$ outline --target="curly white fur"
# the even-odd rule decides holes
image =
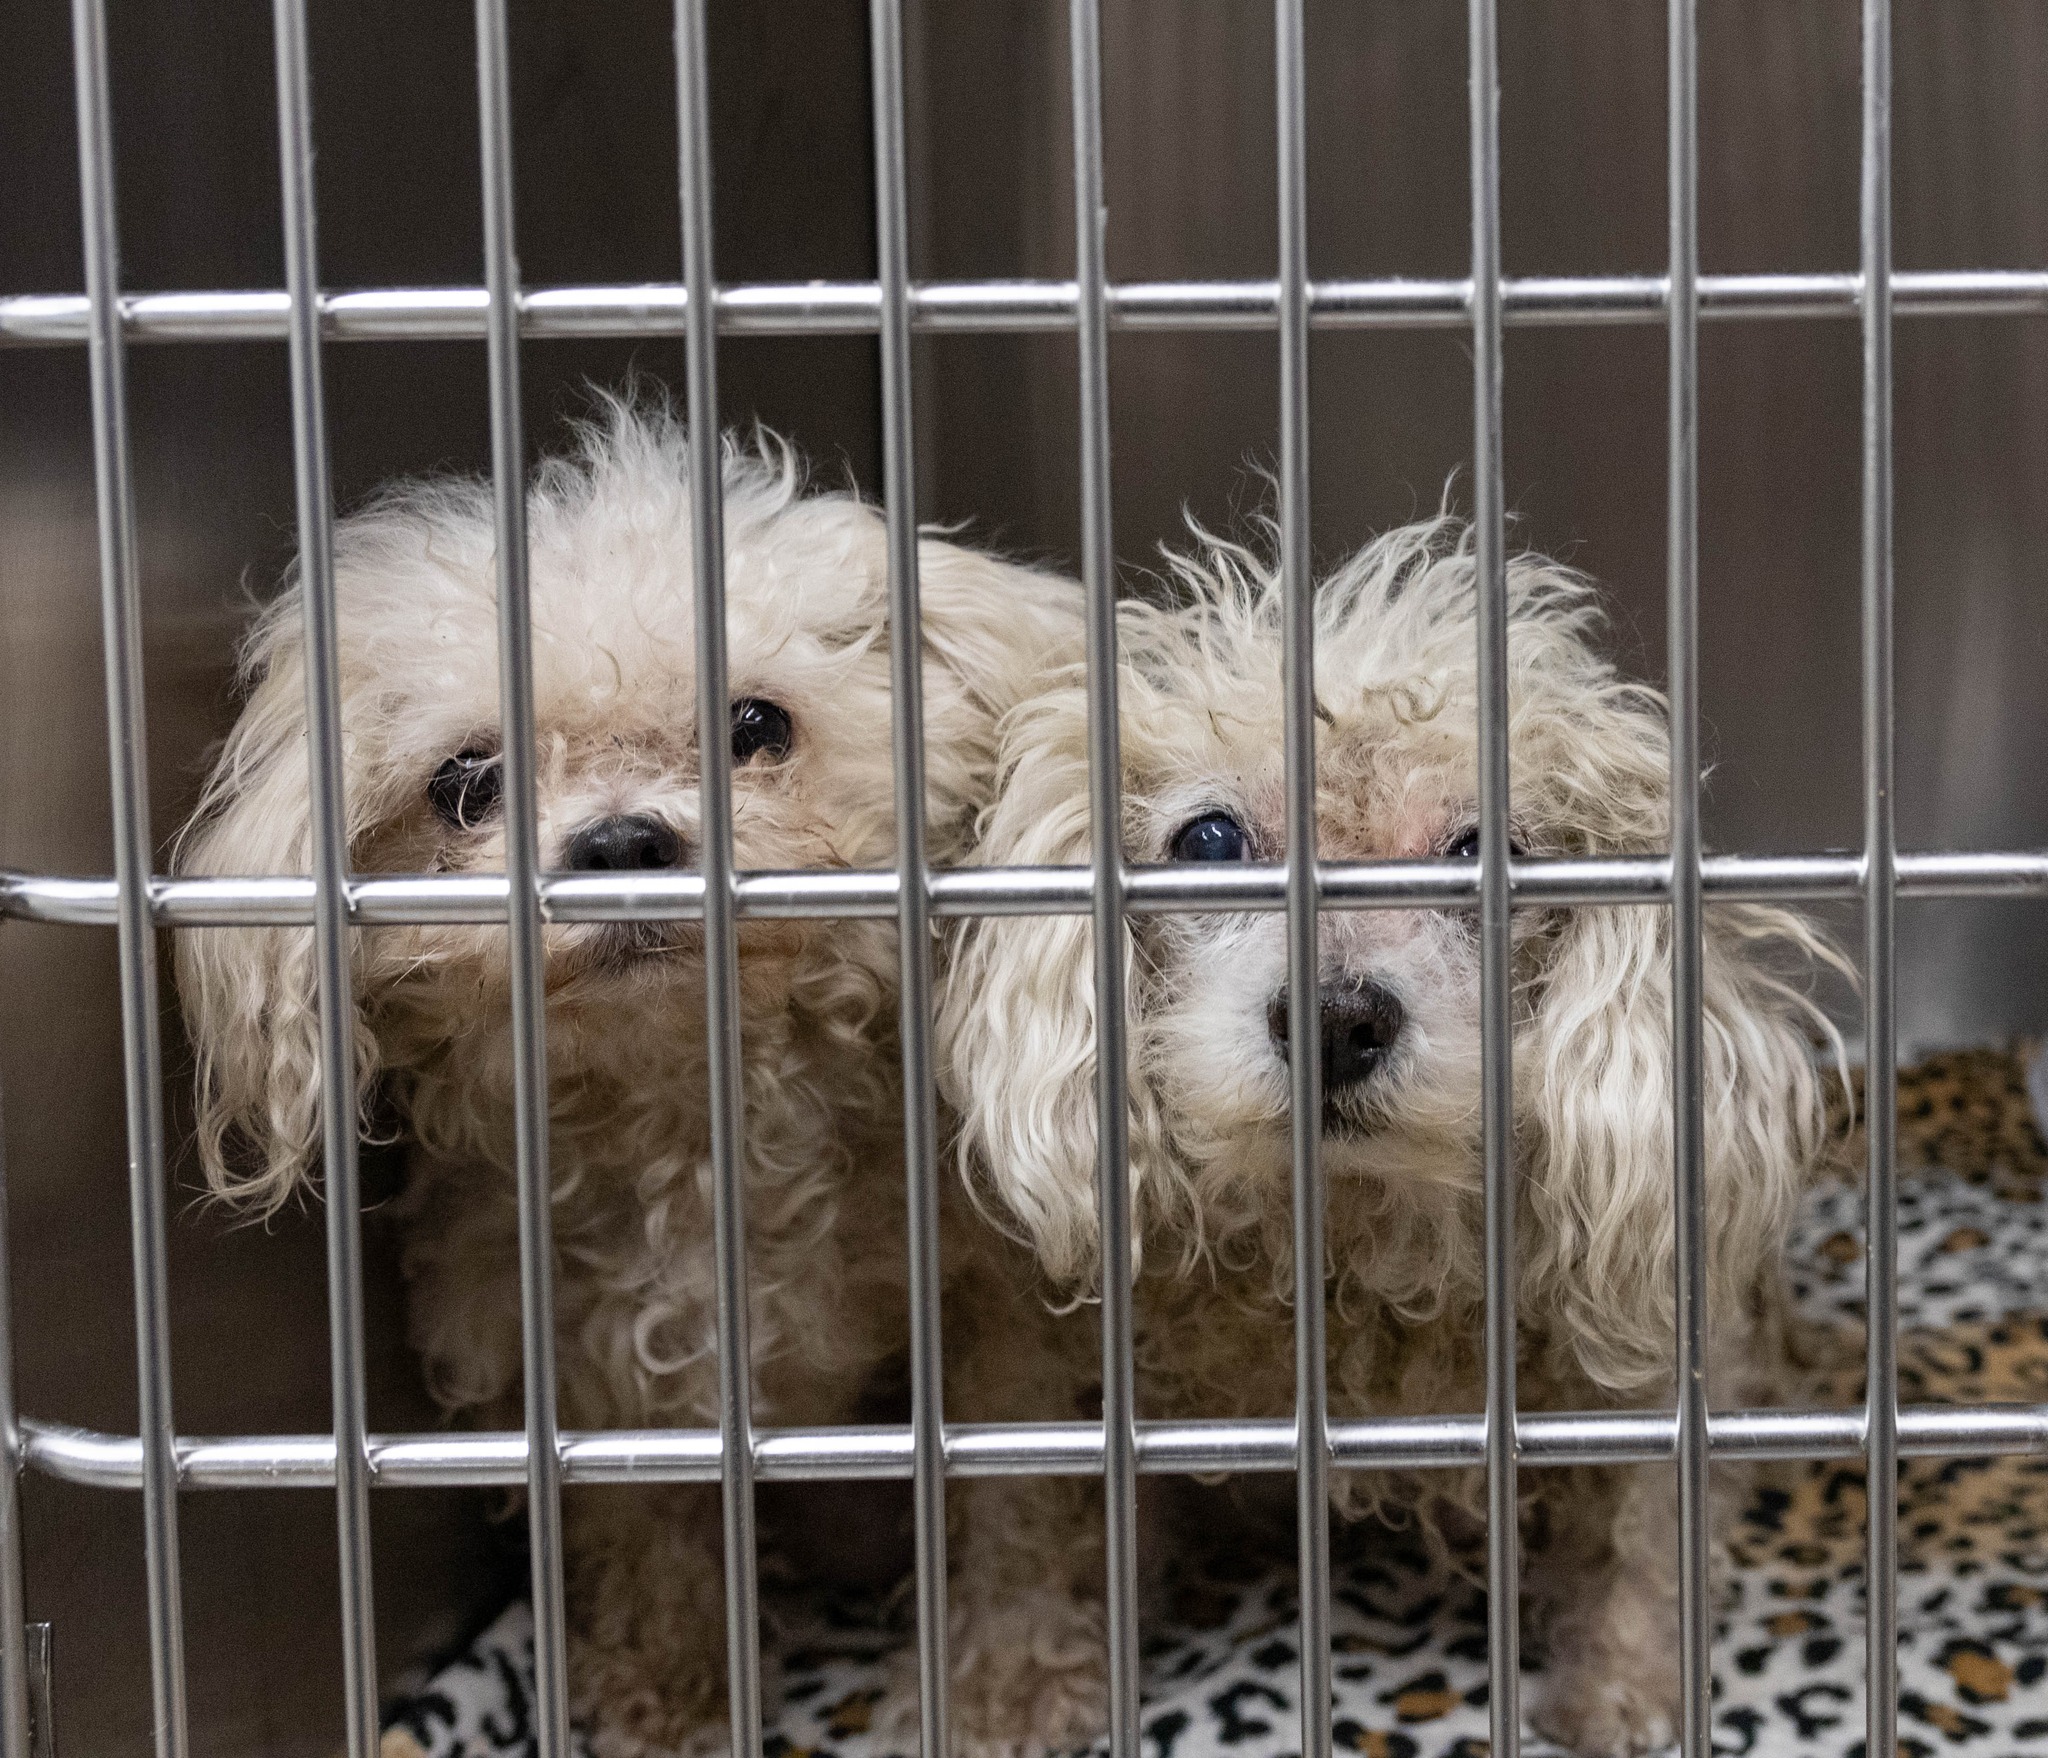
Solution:
[[[1128,937],[1130,1146],[1139,1225],[1139,1398],[1145,1415],[1286,1415],[1290,1407],[1291,1238],[1286,1055],[1269,1024],[1286,991],[1284,925],[1277,915],[1149,917]],[[1516,912],[1514,1049],[1523,1403],[1565,1409],[1669,1401],[1673,1344],[1670,919],[1661,907]],[[1483,1392],[1478,943],[1469,913],[1377,909],[1321,916],[1322,987],[1378,984],[1401,1008],[1399,1034],[1370,1078],[1331,1096],[1325,1124],[1331,1405],[1340,1414],[1477,1410]],[[1469,534],[1441,517],[1381,537],[1326,580],[1317,599],[1318,855],[1335,862],[1440,855],[1476,824],[1476,600]],[[1091,925],[1070,919],[975,921],[957,932],[941,1014],[942,1074],[980,1200],[1037,1256],[1054,1288],[1085,1294],[1097,1277]],[[1776,1340],[1776,1268],[1796,1193],[1823,1140],[1823,1093],[1810,1042],[1830,1032],[1797,980],[1829,948],[1797,915],[1752,905],[1710,905],[1705,926],[1705,1125],[1715,1393],[1725,1403],[1769,1397]],[[1160,863],[1191,820],[1226,811],[1247,831],[1251,859],[1284,858],[1280,595],[1273,571],[1243,547],[1207,539],[1171,565],[1183,601],[1176,609],[1125,606],[1121,683],[1126,858]],[[1620,679],[1592,644],[1599,611],[1588,582],[1540,558],[1508,568],[1511,809],[1515,840],[1531,854],[1596,856],[1651,852],[1667,844],[1668,742],[1660,699]],[[1665,1730],[1674,1690],[1670,1525],[1661,1479],[1594,1486],[1532,1471],[1524,1490],[1557,1564],[1535,1576],[1557,1653],[1548,1724],[1581,1751],[1638,1751]],[[984,823],[977,858],[999,864],[1085,862],[1089,845],[1085,696],[1077,677],[1022,706],[1006,726],[1000,792]],[[1342,1510],[1417,1513],[1448,1535],[1478,1506],[1469,1476],[1419,1474],[1340,1481]],[[1040,1352],[1086,1382],[1088,1347],[1054,1342]],[[1064,1670],[1063,1701],[1099,1706],[1099,1681]],[[1016,1508],[980,1519],[997,1530],[1030,1520]],[[1057,1718],[1043,1733],[1061,1742],[1088,1730]],[[1093,1627],[1093,1589],[1067,1615]]]
[[[544,931],[562,1420],[575,1427],[716,1423],[717,1406],[701,931],[559,924]],[[870,1374],[904,1339],[902,1128],[895,1054],[896,934],[886,922],[751,922],[739,935],[755,1411],[768,1423],[847,1421]],[[630,813],[668,826],[693,865],[699,824],[686,438],[670,415],[611,402],[572,455],[541,467],[529,496],[541,863],[562,867],[569,838],[593,821]],[[492,1425],[519,1421],[519,1318],[506,944],[502,927],[386,927],[354,935],[359,1106],[394,1113],[410,1146],[406,1252],[412,1332],[434,1391],[449,1410]],[[734,769],[735,855],[742,869],[887,866],[894,840],[884,530],[877,511],[848,495],[805,495],[791,454],[726,444],[723,463],[731,694],[780,704],[795,729],[786,757],[758,756]],[[497,746],[494,537],[489,486],[465,479],[400,487],[337,528],[336,557],[349,846],[357,871],[479,873],[503,870],[502,813],[463,828],[435,814],[428,782],[453,754]],[[567,1554],[575,1701],[605,1755],[719,1743],[724,1653],[715,1490],[571,1492]],[[215,1191],[264,1212],[317,1175],[320,1097],[310,929],[195,931],[178,941],[179,987],[199,1059],[199,1155]],[[1077,651],[1077,592],[1056,578],[929,538],[921,544],[930,844],[935,861],[956,857],[989,793],[997,724],[1039,670]],[[186,874],[307,873],[309,854],[301,597],[289,589],[258,620],[243,652],[247,700],[181,846]]]

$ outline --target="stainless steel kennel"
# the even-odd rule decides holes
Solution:
[[[940,173],[909,142],[902,0],[872,0],[866,98],[873,132],[870,279],[719,281],[713,247],[713,63],[705,0],[674,9],[682,280],[656,284],[527,285],[514,244],[516,136],[505,0],[476,0],[483,284],[362,290],[323,285],[316,248],[313,92],[305,0],[275,0],[284,290],[140,292],[123,281],[105,0],[73,0],[84,293],[0,295],[0,344],[85,350],[90,364],[114,876],[0,873],[0,916],[114,932],[117,938],[140,1409],[134,1435],[16,1415],[0,1332],[0,1752],[26,1758],[21,1471],[141,1496],[155,1750],[184,1758],[191,1732],[179,1518],[183,1492],[333,1488],[339,1524],[339,1593],[349,1751],[376,1752],[378,1692],[371,1489],[514,1485],[527,1490],[544,1758],[565,1752],[558,1497],[565,1482],[703,1479],[724,1485],[735,1747],[758,1751],[761,1734],[754,1484],[782,1478],[909,1478],[916,1491],[917,1606],[926,1752],[945,1750],[944,1478],[984,1472],[1097,1474],[1109,1487],[1112,1751],[1138,1752],[1135,1473],[1293,1471],[1299,1484],[1305,1752],[1329,1750],[1327,1472],[1333,1467],[1485,1463],[1492,1511],[1490,1670],[1494,1751],[1516,1751],[1518,1720],[1516,1473],[1572,1460],[1674,1460],[1681,1484],[1686,1751],[1709,1751],[1705,1491],[1711,1456],[1862,1458],[1886,1480],[1901,1454],[2048,1451],[2048,1406],[1897,1408],[1893,1083],[1899,1042],[1898,901],[2048,895],[2048,854],[1899,852],[1895,833],[1894,318],[2037,318],[2048,311],[2048,270],[1894,269],[1891,0],[1861,0],[1860,227],[1856,268],[1701,274],[1698,0],[1668,0],[1668,260],[1653,273],[1508,276],[1504,272],[1497,0],[1468,0],[1469,263],[1435,279],[1310,276],[1309,67],[1302,0],[1272,8],[1277,267],[1254,279],[1112,280],[1106,252],[1103,20],[1098,0],[1074,0],[1066,22],[1070,80],[1072,275],[1034,280],[912,278],[912,211]],[[722,737],[707,731],[702,871],[682,876],[566,877],[537,871],[521,485],[521,346],[557,339],[683,337],[692,431],[717,425],[721,336],[879,338],[880,489],[890,522],[892,617],[917,618],[914,528],[929,495],[912,433],[932,420],[923,339],[955,335],[1072,335],[1077,346],[1079,557],[1090,622],[1092,796],[1097,824],[1117,821],[1110,336],[1236,333],[1277,352],[1280,553],[1294,614],[1287,629],[1289,849],[1307,848],[1312,820],[1310,336],[1435,329],[1463,337],[1470,352],[1470,494],[1482,563],[1482,857],[1465,863],[1127,870],[1112,838],[1087,869],[930,872],[915,811],[901,812],[895,872],[735,874]],[[1296,1422],[1140,1424],[1133,1417],[1129,1291],[1103,1300],[1104,1419],[1099,1423],[962,1429],[943,1420],[939,1376],[928,924],[935,915],[1092,913],[1099,945],[1117,944],[1123,916],[1224,907],[1286,912],[1295,1033],[1313,1032],[1316,911],[1424,904],[1479,912],[1484,970],[1489,1396],[1484,1412],[1427,1421],[1331,1421],[1318,1304],[1298,1308]],[[167,1117],[156,933],[233,922],[312,924],[320,949],[327,1092],[344,1091],[349,934],[358,925],[427,920],[506,922],[515,952],[527,1430],[502,1436],[372,1432],[366,1396],[361,1200],[351,1106],[329,1105],[325,1216],[333,1429],[328,1434],[181,1435],[173,1421]],[[327,343],[485,340],[498,507],[510,872],[501,881],[352,877],[343,835],[329,547]],[[1667,344],[1665,584],[1674,790],[1669,858],[1508,861],[1503,564],[1504,332],[1510,325],[1652,327]],[[542,921],[702,918],[711,950],[712,1091],[718,1168],[722,1419],[717,1431],[561,1434],[554,1393],[539,933]],[[305,557],[317,840],[312,876],[170,881],[155,874],[144,606],[127,376],[131,346],[288,342],[297,533]],[[912,1221],[913,1419],[906,1429],[756,1431],[747,1409],[733,923],[738,916],[872,915],[900,923]],[[1707,855],[1702,851],[1700,338],[1705,320],[1852,319],[1860,337],[1860,845],[1852,853]],[[1699,916],[1705,899],[1783,897],[1860,904],[1864,941],[1862,1033],[1869,1073],[1870,1392],[1865,1410],[1753,1412],[1711,1410],[1703,1363]],[[1516,1415],[1509,1133],[1509,911],[1518,904],[1626,903],[1671,910],[1677,925],[1675,1199],[1680,1239],[1678,1407],[1655,1416]],[[1127,1236],[1121,964],[1099,961],[1101,1222],[1110,1252]],[[1894,1750],[1896,1506],[1873,1499],[1869,1530],[1868,1751]],[[695,477],[701,699],[722,712],[723,614],[715,468]],[[922,798],[918,678],[913,645],[896,644],[895,783],[900,801]],[[1295,1261],[1319,1261],[1321,1179],[1316,1134],[1296,1123]],[[1320,1115],[1313,1058],[1297,1058],[1293,1114]],[[916,10],[914,34],[938,30],[938,13]]]

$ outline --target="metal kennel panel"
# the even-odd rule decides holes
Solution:
[[[1101,1324],[1109,1736],[1113,1758],[1135,1758],[1139,1735],[1135,1390],[1132,1295],[1128,1272],[1132,1248],[1126,1083],[1125,902],[1117,668],[1118,632],[1110,509],[1108,326],[1099,0],[1071,0],[1069,15],[1072,99],[1082,576],[1086,597],[1088,787],[1092,827],[1090,909],[1093,930],[1096,1045],[1098,1244],[1101,1262]]]
[[[152,868],[142,667],[141,605],[129,445],[113,177],[111,108],[104,7],[83,2],[73,7],[76,102],[90,332],[91,385],[120,955],[123,1060],[129,1169],[149,1624],[155,1721],[161,1758],[184,1758],[188,1748],[185,1662],[178,1545],[176,1440],[170,1379],[163,1086],[156,939],[149,917],[148,889]],[[25,1650],[5,1656],[10,1675],[25,1678]],[[10,1726],[5,1738],[26,1743],[26,1728]],[[6,1705],[12,1723],[19,1693],[9,1691]]]
[[[945,1470],[939,1209],[940,1160],[932,1039],[933,982],[930,883],[925,821],[926,793],[916,504],[915,427],[911,377],[909,217],[903,22],[900,0],[874,0],[870,45],[875,168],[884,492],[888,545],[893,760],[898,872],[914,881],[899,886],[898,928],[901,992],[899,1023],[904,1099],[912,1413],[913,1528],[921,1748],[931,1753],[949,1751]],[[715,325],[704,324],[706,359],[715,346]],[[715,404],[707,404],[706,420],[715,421]]]
[[[1894,801],[1892,309],[1891,0],[1863,0],[1860,232],[1862,355],[1862,665],[1864,804],[1864,1008],[1867,1171],[1865,1256],[1867,1356],[1865,1462],[1868,1486],[1865,1587],[1866,1753],[1896,1751],[1898,1702],[1898,1290],[1896,938],[1896,865]]]
[[[1900,897],[2048,896],[2048,855],[1897,853],[1893,844],[1891,325],[1894,313],[2048,313],[2048,272],[1892,273],[1890,232],[1890,0],[1864,0],[1862,230],[1856,274],[1699,274],[1697,0],[1669,0],[1668,273],[1511,281],[1502,274],[1497,0],[1469,0],[1471,273],[1461,280],[1311,282],[1302,0],[1275,0],[1279,252],[1272,281],[1113,285],[1107,271],[1098,0],[1072,0],[1069,17],[1076,272],[1071,282],[911,284],[900,0],[870,7],[878,278],[873,283],[719,286],[713,261],[710,78],[704,0],[676,4],[683,281],[659,286],[522,288],[513,236],[513,148],[505,0],[477,0],[483,286],[328,293],[319,286],[304,0],[275,0],[286,285],[282,292],[126,294],[119,273],[104,0],[72,0],[85,244],[84,295],[0,298],[0,342],[85,345],[90,358],[115,829],[112,878],[0,875],[0,915],[115,928],[119,946],[140,1387],[138,1434],[109,1435],[13,1416],[0,1349],[0,1429],[17,1464],[91,1487],[141,1489],[147,1553],[156,1750],[180,1758],[189,1748],[177,1506],[181,1489],[331,1486],[336,1492],[349,1740],[363,1758],[377,1749],[370,1489],[451,1483],[525,1489],[536,1629],[537,1741],[544,1758],[568,1749],[560,1538],[564,1483],[718,1482],[722,1486],[735,1746],[758,1751],[762,1727],[753,1493],[756,1479],[909,1478],[915,1485],[921,1738],[937,1754],[947,1736],[944,1482],[948,1475],[1101,1475],[1108,1502],[1110,1741],[1117,1758],[1139,1750],[1135,1477],[1140,1472],[1293,1471],[1299,1483],[1304,1750],[1329,1751],[1328,1473],[1334,1468],[1485,1466],[1488,1478],[1492,1746],[1511,1755],[1519,1739],[1517,1473],[1567,1462],[1676,1461],[1680,1490],[1683,1750],[1709,1750],[1707,1479],[1711,1458],[1865,1458],[1874,1483],[1890,1483],[1901,1454],[2048,1451],[2048,1406],[1896,1407],[1895,904]],[[1105,1263],[1124,1264],[1131,1248],[1122,953],[1127,915],[1216,909],[1285,911],[1293,1042],[1315,1036],[1319,910],[1438,906],[1477,911],[1482,955],[1487,1397],[1484,1413],[1436,1418],[1331,1419],[1320,1302],[1298,1301],[1294,1421],[1139,1423],[1128,1278],[1108,1275],[1102,1303],[1104,1414],[1099,1423],[948,1426],[943,1420],[932,1045],[931,922],[965,914],[1087,914],[1095,924],[1100,1218]],[[518,371],[522,337],[683,335],[693,433],[716,430],[720,334],[878,334],[893,647],[897,867],[892,873],[733,872],[718,452],[692,455],[704,854],[692,875],[549,875],[539,871]],[[1128,870],[1120,825],[1114,548],[1110,526],[1110,332],[1151,327],[1273,330],[1279,346],[1280,560],[1285,607],[1286,864],[1228,870]],[[1088,592],[1090,798],[1097,830],[1087,869],[930,871],[924,834],[911,339],[918,332],[1072,330],[1078,339],[1081,572]],[[1314,858],[1315,755],[1309,509],[1309,336],[1317,327],[1470,326],[1479,584],[1481,853],[1477,865],[1431,860],[1326,866]],[[326,340],[481,336],[487,343],[497,520],[508,872],[501,879],[367,878],[349,872],[342,767],[322,350]],[[133,491],[124,374],[128,343],[284,337],[289,342],[299,549],[306,584],[310,788],[316,834],[310,875],[172,880],[152,872]],[[1862,619],[1864,841],[1860,854],[1703,857],[1698,696],[1699,325],[1705,320],[1858,313],[1863,341]],[[1528,862],[1510,857],[1503,440],[1505,327],[1516,323],[1664,323],[1668,333],[1672,843],[1668,856]],[[541,930],[550,921],[703,920],[719,1310],[720,1425],[716,1430],[562,1433],[556,1416]],[[1860,899],[1865,917],[1870,1310],[1868,1401],[1862,1411],[1715,1412],[1706,1383],[1701,910],[1713,898]],[[874,916],[900,925],[913,1419],[908,1427],[756,1430],[749,1405],[736,932],[739,919]],[[1515,1403],[1510,914],[1517,905],[1624,904],[1672,911],[1677,1222],[1676,1407],[1667,1413],[1520,1414]],[[520,1434],[370,1435],[349,1025],[348,934],[388,922],[504,922],[512,945],[526,1430]],[[310,925],[319,951],[333,1428],[328,1435],[180,1436],[172,1414],[165,1244],[166,1151],[154,933],[238,923]],[[1896,1503],[1871,1497],[1869,1750],[1896,1745]],[[18,1523],[11,1472],[0,1491],[0,1752],[28,1751]],[[1296,1265],[1323,1259],[1315,1059],[1294,1057],[1293,1179]]]
[[[307,729],[321,1085],[321,1143],[326,1212],[330,1353],[345,1720],[349,1751],[364,1752],[376,1737],[378,1701],[370,1532],[358,1129],[353,1101],[337,1099],[354,1091],[354,1010],[350,932],[346,910],[348,859],[331,486],[317,297],[319,285],[311,87],[303,0],[279,0],[275,13],[278,121],[287,289],[292,308],[289,346],[295,491],[306,650]],[[96,78],[105,78],[103,47]]]
[[[491,449],[495,520],[513,1069],[527,1510],[534,1631],[534,1738],[541,1758],[564,1758],[568,1748],[559,1450],[542,931],[535,881],[539,870],[533,687],[524,458],[519,402],[519,344],[513,304],[518,278],[514,228],[508,29],[503,0],[478,0],[475,10],[486,283]],[[710,1061],[719,1240],[721,1388],[730,1386],[729,1359],[745,1345],[744,1320],[726,1306],[737,1216],[731,1197],[732,1148],[715,1133],[730,1117],[731,1079],[722,1080],[721,1049],[731,1041],[730,981],[720,990],[720,948],[729,956],[730,936],[716,938],[717,804],[710,804],[702,839],[707,877],[707,985],[713,1010]],[[698,579],[700,617],[714,662],[722,657],[721,581]],[[715,755],[706,754],[707,800],[723,802],[729,852],[729,801],[716,787]],[[727,1435],[726,1457],[744,1460],[745,1427]],[[363,1758],[374,1748],[376,1729],[351,1725]],[[323,1111],[344,1101],[330,1088],[323,1091]]]
[[[1679,1517],[1680,1741],[1685,1753],[1711,1750],[1710,1589],[1707,1208],[1703,1070],[1704,980],[1701,912],[1700,733],[1698,638],[1698,37],[1696,0],[1670,0],[1668,23],[1668,150],[1669,297],[1667,543],[1672,961],[1675,1351]]]

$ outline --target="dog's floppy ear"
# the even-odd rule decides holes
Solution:
[[[178,990],[197,1061],[198,1148],[206,1181],[216,1193],[266,1214],[286,1202],[319,1155],[321,1117],[317,975],[310,927],[237,927],[184,929],[176,939]],[[208,781],[200,806],[179,840],[175,866],[182,875],[304,875],[312,869],[300,599],[292,590],[272,605],[253,630],[244,660],[253,689]],[[356,1090],[350,1101],[359,1112],[376,1069],[374,1041],[359,1020],[356,1035]]]
[[[1080,658],[1083,645],[1080,588],[1071,580],[928,537],[920,544],[919,575],[925,665],[926,757],[932,859],[944,865],[963,858],[976,819],[989,804],[996,778],[998,729],[1006,716]]]
[[[1603,1385],[1631,1390],[1665,1382],[1672,1370],[1674,1310],[1673,1042],[1669,912],[1640,906],[1575,910],[1546,962],[1532,1021],[1516,1046],[1517,1082],[1539,1138],[1525,1143],[1533,1239],[1524,1298],[1557,1313],[1584,1370]],[[1710,1317],[1739,1313],[1761,1265],[1769,1263],[1824,1132],[1822,1081],[1810,1038],[1833,1031],[1804,993],[1768,967],[1772,954],[1839,963],[1817,932],[1791,912],[1746,905],[1713,905],[1705,916],[1703,1067]]]
[[[1097,1274],[1095,990],[1092,923],[1084,916],[968,920],[952,934],[938,1015],[941,1081],[957,1115],[967,1175],[1003,1225],[1021,1235],[1056,1282],[1087,1285]],[[996,803],[986,817],[976,860],[987,865],[1086,865],[1091,847],[1083,692],[1071,682],[1020,709],[1006,726]],[[1158,1111],[1146,1070],[1141,1031],[1130,1036],[1129,1090],[1133,1204],[1140,1217],[1164,1195]],[[1125,929],[1125,986],[1133,1018],[1142,1017],[1144,975]]]
[[[1038,691],[1049,677],[1080,659],[1084,642],[1081,587],[1069,578],[926,536],[919,544],[919,581],[926,660],[938,662],[998,718]]]

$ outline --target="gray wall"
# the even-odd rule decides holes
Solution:
[[[1757,850],[1840,846],[1856,839],[1857,341],[1852,323],[1718,325],[1703,340],[1703,625],[1716,845]],[[1899,333],[1900,838],[1907,847],[2037,846],[2048,840],[2037,693],[2048,328],[2009,318],[1904,322]],[[0,928],[0,1031],[24,1408],[132,1431],[133,1376],[112,942],[82,930]],[[282,346],[137,349],[131,368],[144,555],[156,826],[170,834],[231,711],[225,665],[247,592],[265,590],[290,550],[291,482]],[[83,354],[0,349],[0,863],[99,872],[110,865]],[[112,8],[126,284],[136,288],[272,287],[281,281],[268,8],[259,0]],[[1108,0],[1111,269],[1119,277],[1270,274],[1273,248],[1269,9]],[[314,7],[324,277],[332,286],[476,281],[481,269],[469,9],[365,3]],[[1506,258],[1511,272],[1658,271],[1663,253],[1663,10],[1643,0],[1519,0],[1503,9]],[[514,5],[521,252],[530,282],[673,279],[678,258],[668,9],[656,0],[578,7]],[[1312,272],[1460,274],[1467,257],[1463,0],[1312,0]],[[1071,266],[1064,6],[928,2],[911,20],[919,274],[1064,275]],[[864,17],[856,0],[715,5],[720,269],[730,279],[871,274]],[[1704,11],[1703,243],[1709,271],[1851,267],[1855,255],[1857,110],[1855,0],[1715,0]],[[1902,267],[2041,266],[2048,248],[2048,14],[2031,0],[1901,0],[1898,12],[1898,252]],[[1617,643],[1634,671],[1655,679],[1662,657],[1663,339],[1641,330],[1512,332],[1508,352],[1508,495],[1526,534],[1612,585]],[[185,1499],[196,1736],[211,1751],[327,1752],[340,1738],[330,1503],[287,1494]],[[173,1246],[178,1414],[186,1430],[308,1430],[327,1420],[318,1216],[238,1232],[197,1204],[180,1159]],[[1076,524],[1071,341],[957,337],[918,344],[924,509],[1040,555],[1071,556]],[[1116,336],[1113,343],[1118,553],[1141,568],[1189,506],[1213,524],[1255,504],[1275,433],[1272,339]],[[1316,547],[1327,557],[1436,500],[1469,443],[1468,354],[1455,334],[1323,335],[1313,346]],[[56,1620],[65,1745],[103,1755],[145,1751],[149,1718],[136,1503],[29,1481],[30,1607]],[[0,76],[0,293],[80,286],[67,20],[61,0],[10,0]],[[338,491],[346,504],[391,473],[486,461],[483,352],[473,345],[377,345],[328,353]],[[1922,1042],[1978,1040],[2041,1024],[2047,917],[2036,907],[1944,904],[1904,912],[1907,1035]],[[387,1665],[449,1634],[518,1567],[478,1499],[378,1496],[378,1587]],[[870,342],[735,340],[722,354],[727,416],[770,419],[836,473],[874,481],[874,359]],[[526,350],[529,436],[547,444],[585,377],[681,376],[680,347],[546,343]],[[370,1221],[375,1425],[426,1421],[401,1345],[387,1231]],[[173,1093],[190,1067],[172,1034]]]

